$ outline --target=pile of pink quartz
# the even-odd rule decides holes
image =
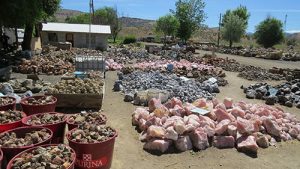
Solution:
[[[193,149],[203,150],[212,146],[219,148],[232,148],[236,147],[238,151],[248,154],[257,154],[258,148],[266,148],[275,144],[280,141],[286,141],[296,139],[300,140],[300,121],[293,115],[284,111],[277,107],[272,107],[267,105],[249,104],[241,101],[235,103],[229,98],[225,98],[222,103],[215,99],[211,101],[203,99],[197,99],[193,104],[187,103],[183,104],[180,100],[173,98],[164,104],[161,104],[160,99],[150,99],[148,108],[137,108],[134,112],[132,118],[132,123],[138,127],[142,132],[140,134],[140,141],[145,142],[144,147],[145,150],[164,153],[175,148],[179,151],[185,151]],[[200,110],[207,110],[205,115],[196,114],[194,110]]]
[[[112,70],[112,71],[116,70],[120,70],[125,66],[122,64],[120,64],[116,62],[112,59],[109,59],[105,61],[106,66],[105,69],[108,70]]]
[[[214,69],[214,66],[211,66],[204,64],[193,62],[191,62],[183,59],[179,61],[169,60],[160,60],[145,62],[136,63],[134,66],[135,69],[146,70],[150,69],[151,70],[165,70],[167,67],[167,65],[172,64],[174,69],[177,70],[179,69],[180,70],[184,69],[189,70],[210,70]]]

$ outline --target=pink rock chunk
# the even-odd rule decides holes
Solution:
[[[235,106],[239,107],[243,110],[246,110],[247,108],[247,104],[245,102],[241,101],[236,103],[235,102]]]
[[[175,107],[176,105],[180,107],[183,107],[182,101],[177,98],[174,97],[171,99],[166,103],[165,104],[166,107],[170,109]]]
[[[237,133],[237,127],[233,125],[228,125],[228,127],[227,131],[230,136],[236,137]]]
[[[148,135],[155,138],[163,138],[165,136],[166,132],[166,131],[163,127],[157,126],[156,126],[153,125],[149,127],[147,131]]]
[[[233,148],[235,144],[235,140],[233,136],[214,136],[213,142],[213,146],[221,149],[224,148]]]
[[[168,127],[166,130],[165,138],[176,141],[178,138],[178,134],[174,129],[173,127]]]
[[[269,140],[267,136],[259,132],[255,133],[252,135],[255,137],[257,145],[262,148],[267,148],[269,145]]]
[[[225,110],[221,109],[215,109],[215,111],[214,111],[216,115],[217,119],[218,123],[219,122],[225,119],[229,119],[231,121],[235,121],[235,120],[234,116],[226,112]]]
[[[153,98],[148,102],[149,112],[152,112],[156,109],[162,106],[160,99]]]
[[[300,133],[297,137],[297,140],[300,141]]]
[[[254,131],[255,133],[255,128],[253,123],[251,121],[238,117],[237,120],[237,131],[242,134],[247,134],[249,135],[253,133]]]
[[[207,134],[203,128],[198,128],[195,130],[189,135],[191,140],[194,147],[200,150],[203,150],[210,146],[209,145]]]
[[[267,133],[268,133],[274,136],[280,137],[281,131],[281,129],[276,122],[273,121],[269,118],[267,118],[263,120],[263,124],[267,131]]]
[[[191,140],[189,137],[190,136],[181,136],[181,138],[180,136],[176,142],[175,140],[175,145],[178,150],[183,152],[189,150],[191,150],[193,148]]]
[[[292,138],[289,134],[285,132],[281,132],[280,138],[284,141],[292,140]]]
[[[158,139],[154,139],[150,141],[149,141],[146,143],[145,144],[143,148],[147,150],[158,151],[160,151],[162,153],[166,152],[168,149],[171,143],[171,141],[169,140],[162,140]]]
[[[183,117],[185,114],[185,109],[182,107],[178,105],[175,105],[174,108],[170,109],[168,110],[170,110],[170,114],[174,116],[179,116]]]
[[[212,99],[213,107],[215,108],[219,103],[218,99],[214,98]]]
[[[226,108],[224,104],[223,103],[219,103],[219,104],[215,106],[215,109],[221,109],[225,111],[226,111]]]
[[[249,153],[257,153],[258,148],[258,144],[257,146],[255,138],[254,136],[242,136],[244,137],[240,137],[237,141],[237,149],[242,152]]]
[[[144,119],[145,120],[149,117],[149,113],[146,109],[142,108],[136,108],[136,109],[132,115],[132,124],[134,125],[138,125],[140,119]]]
[[[206,102],[207,102],[205,98],[201,98],[199,99],[198,99],[193,103],[196,107],[201,108],[206,107]]]
[[[232,111],[231,109],[231,113],[235,118],[239,117],[244,118],[245,114],[245,111],[243,110],[239,107],[233,107]]]
[[[153,112],[156,117],[161,118],[165,116],[169,116],[170,113],[168,109],[163,105],[159,106],[161,107],[156,108]]]
[[[205,134],[206,132],[208,137],[213,137],[215,135],[215,131],[213,127],[212,129],[209,125],[207,125],[203,128],[205,132]]]
[[[150,138],[147,133],[148,132],[144,131],[140,133],[139,138],[140,141],[144,142],[148,141],[149,137]]]
[[[226,97],[223,102],[225,106],[227,109],[232,108],[233,104],[233,99],[231,98]]]
[[[185,125],[183,121],[177,121],[174,123],[174,127],[175,131],[179,134],[182,134],[187,131],[186,125]]]
[[[173,116],[169,118],[167,118],[167,119],[163,125],[164,128],[167,128],[174,125],[176,121],[182,121],[183,123],[183,118],[178,116]]]
[[[147,130],[148,126],[146,124],[146,120],[142,119],[140,119],[138,123],[139,129],[142,131]]]
[[[200,122],[200,127],[204,127],[204,126],[208,125],[212,128],[215,128],[215,122],[213,120],[206,116],[201,116],[200,114],[199,118]]]
[[[222,120],[220,123],[219,122],[216,126],[215,131],[216,134],[220,135],[224,134],[227,130],[228,129],[228,125],[229,125],[231,121],[227,119]]]

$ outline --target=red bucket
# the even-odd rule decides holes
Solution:
[[[56,144],[63,143],[64,138],[64,134],[66,122],[66,116],[63,121],[57,123],[51,124],[33,125],[31,125],[27,123],[34,115],[30,115],[22,119],[22,121],[23,125],[28,126],[32,126],[45,127],[49,129],[53,132],[53,137],[51,141],[52,144]],[[60,114],[64,115],[65,114],[54,112],[49,112],[49,114]],[[40,114],[35,114],[36,116],[40,116],[44,114],[45,113],[38,113]]]
[[[0,124],[0,133],[10,130],[16,128],[23,126],[22,123],[22,118],[21,120],[9,123],[4,124]],[[23,111],[22,113],[23,117],[26,117],[26,115]]]
[[[28,153],[33,151],[34,150],[38,148],[38,147],[34,147],[32,148],[31,148],[27,150],[20,153],[10,160],[8,164],[6,169],[12,169],[13,161],[17,158],[21,157],[24,153]],[[75,151],[71,148],[70,147],[72,154],[72,161],[71,165],[67,168],[65,169],[74,169],[74,165],[76,157]],[[44,147],[57,146],[56,144],[49,144],[40,146],[39,147]],[[69,147],[68,145],[67,147]]]
[[[1,106],[0,107],[0,111],[13,110],[15,110],[16,106],[16,99],[13,97],[12,97],[5,96],[0,98],[9,98],[13,99],[13,103]]]
[[[37,114],[39,113],[50,112],[54,112],[55,110],[56,104],[57,102],[57,98],[53,97],[54,99],[55,100],[51,103],[50,103],[43,105],[31,105],[25,104],[25,101],[30,98],[40,99],[41,98],[46,96],[33,96],[31,97],[27,97],[21,100],[20,103],[23,110],[27,115]]]
[[[108,140],[98,143],[80,143],[72,141],[70,138],[71,133],[77,129],[73,129],[67,133],[67,138],[69,142],[70,147],[74,149],[76,153],[76,160],[75,165],[76,169],[109,169],[111,166],[113,155],[113,154],[115,139],[117,137],[117,133],[116,131],[114,136]]]
[[[11,148],[5,147],[1,147],[2,150],[7,161],[8,161],[16,155],[25,150],[36,146],[47,144],[49,144],[51,140],[53,135],[52,131],[44,127],[22,127],[14,129],[7,131],[6,132],[6,133],[15,132],[18,138],[19,137],[25,137],[25,134],[30,132],[40,130],[45,129],[50,133],[50,137],[44,141],[39,143],[27,146],[17,147]]]
[[[68,126],[68,129],[69,131],[73,129],[78,127],[80,124],[77,124],[69,122],[69,120],[72,115],[71,115],[67,118],[66,122]],[[101,125],[105,125],[107,121],[107,117],[103,114],[102,114],[104,118],[104,120],[100,123],[98,124]]]

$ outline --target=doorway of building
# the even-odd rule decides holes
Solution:
[[[73,48],[74,46],[74,35],[71,33],[67,33],[66,36],[66,41],[71,43]]]

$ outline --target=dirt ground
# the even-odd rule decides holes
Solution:
[[[258,156],[256,159],[239,152],[235,149],[225,149],[221,150],[214,148],[209,148],[203,151],[196,152],[190,151],[179,153],[159,155],[153,155],[143,150],[143,143],[138,140],[139,135],[131,123],[131,115],[135,108],[132,104],[123,102],[123,96],[119,93],[113,92],[112,89],[113,84],[117,77],[115,72],[108,72],[106,75],[106,88],[103,106],[104,111],[108,118],[108,124],[117,129],[119,135],[116,140],[112,169],[135,169],[139,168],[148,169],[197,169],[201,168],[214,169],[254,169],[300,169],[300,141],[295,141],[278,143],[277,147],[272,147],[265,149],[259,149]],[[227,96],[237,100],[244,100],[248,102],[259,103],[264,103],[259,100],[252,100],[246,99],[244,94],[240,87],[242,85],[248,85],[255,82],[245,80],[237,77],[237,73],[226,72],[227,77],[225,78],[229,81],[229,85],[221,88],[221,93],[217,95],[217,98],[222,99]],[[273,61],[264,60],[260,59],[248,58],[248,62],[245,58],[240,57],[245,60],[245,64],[270,66],[274,65]],[[300,110],[295,108],[291,108],[281,107],[296,115],[300,118]],[[299,64],[300,66],[300,62],[290,62],[286,65],[280,62],[277,64],[289,67]]]
[[[118,136],[116,139],[114,155],[111,169],[154,169],[197,169],[201,168],[212,169],[294,169],[300,169],[300,141],[294,141],[278,143],[276,147],[270,147],[266,149],[259,149],[258,156],[257,158],[253,158],[237,151],[236,149],[217,149],[212,147],[200,152],[189,151],[181,153],[175,153],[159,155],[153,155],[143,150],[143,143],[138,140],[139,134],[131,123],[131,115],[135,108],[132,104],[123,102],[123,97],[120,93],[111,91],[114,83],[117,78],[116,72],[107,72],[105,82],[106,84],[105,95],[103,103],[103,109],[108,118],[108,124],[110,125],[118,131]],[[236,77],[238,73],[226,72],[226,78],[230,84],[225,87],[221,87],[221,92],[217,96],[217,98],[222,99],[225,97],[230,97],[237,101],[239,100],[243,100],[254,103],[264,103],[259,100],[252,100],[246,99],[244,94],[240,87],[242,85],[248,85],[255,82]],[[273,66],[295,68],[300,66],[300,62],[290,62],[274,61],[251,58],[247,58],[229,55],[217,55],[221,57],[232,57],[244,64],[249,64],[258,66],[269,67]],[[300,109],[281,107],[285,110],[297,115],[300,119]],[[48,76],[44,76],[41,78],[52,82],[57,81],[60,77]],[[14,77],[23,78],[27,76],[18,74],[14,74]],[[199,51],[202,55],[205,52]],[[271,82],[275,83],[279,82]]]

